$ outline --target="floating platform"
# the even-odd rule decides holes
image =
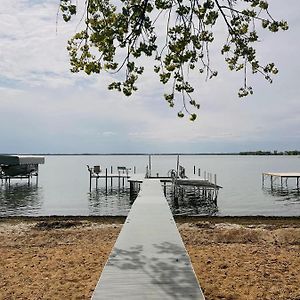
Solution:
[[[115,244],[111,254],[104,268],[92,297],[93,300],[108,299],[117,300],[121,299],[126,300],[157,299],[155,300],[170,299],[195,300],[205,299],[202,292],[189,258],[180,235],[178,231],[170,209],[166,199],[163,194],[163,190],[159,179],[144,179],[139,194],[132,207]]]

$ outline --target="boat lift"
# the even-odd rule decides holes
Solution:
[[[27,179],[29,185],[32,178],[36,176],[36,184],[38,181],[38,174],[39,164],[44,164],[45,159],[41,156],[5,155],[0,155],[0,175],[1,181],[5,180],[5,184],[6,183],[10,184],[11,179]]]

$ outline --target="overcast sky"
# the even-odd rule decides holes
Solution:
[[[177,118],[178,110],[169,108],[161,95],[168,90],[161,86],[155,74],[148,73],[139,82],[139,91],[129,99],[117,92],[107,91],[108,75],[89,76],[82,74],[70,74],[68,56],[66,48],[67,41],[75,32],[79,20],[66,24],[59,18],[56,27],[56,16],[59,0],[0,0],[0,88],[1,134],[0,153],[70,153],[179,152],[235,152],[247,150],[285,150],[300,149],[300,82],[299,78],[300,62],[299,56],[300,38],[300,0],[269,1],[272,13],[277,19],[286,19],[289,23],[290,28],[288,32],[274,34],[268,33],[262,36],[259,48],[259,56],[262,62],[274,61],[280,70],[271,86],[265,80],[252,78],[250,82],[254,89],[254,95],[240,100],[236,93],[242,82],[242,75],[228,71],[221,55],[211,55],[212,66],[219,71],[219,77],[206,83],[202,78],[192,78],[197,84],[197,91],[201,108],[198,112],[198,119],[194,122]]]

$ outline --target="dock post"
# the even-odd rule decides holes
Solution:
[[[177,155],[177,160],[176,173],[177,179],[179,176],[179,162],[180,164],[179,159],[179,155]]]
[[[264,187],[264,183],[265,175],[266,174],[262,173],[262,187]]]
[[[206,180],[206,171],[204,171],[204,180]]]
[[[92,180],[92,176],[90,171],[89,187],[90,192],[91,190]]]
[[[214,174],[214,184],[217,185],[217,176],[218,175]]]
[[[147,177],[151,177],[151,168],[152,170],[151,163],[151,155],[149,155],[149,165],[148,172],[149,176]]]
[[[108,171],[106,167],[105,174],[105,181],[106,195],[107,193],[107,186],[108,182],[107,184],[108,178]]]
[[[273,176],[271,174],[271,190],[273,190]]]
[[[193,171],[194,176],[196,173],[196,166],[194,164]]]
[[[134,187],[134,182],[132,181],[130,181],[130,201],[133,197]]]
[[[213,201],[214,203],[217,207],[217,191],[215,191],[214,195],[213,198],[214,196]]]
[[[202,169],[198,168],[198,175],[200,178],[201,174],[201,170]]]
[[[146,166],[146,174],[145,178],[149,178],[150,177],[149,174],[149,168],[150,167]]]
[[[113,167],[112,165],[110,170],[111,172],[111,178],[110,183],[111,181],[111,188],[113,185],[113,178],[112,173],[113,175]]]
[[[134,166],[134,171],[133,169],[135,175],[136,173],[136,166]]]
[[[299,177],[297,177],[297,188],[299,191]]]

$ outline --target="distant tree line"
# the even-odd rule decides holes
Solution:
[[[264,151],[258,150],[260,151],[249,151],[241,152],[238,154],[243,155],[300,155],[300,151],[295,150],[289,151],[280,151],[274,150],[273,152],[271,151]]]

